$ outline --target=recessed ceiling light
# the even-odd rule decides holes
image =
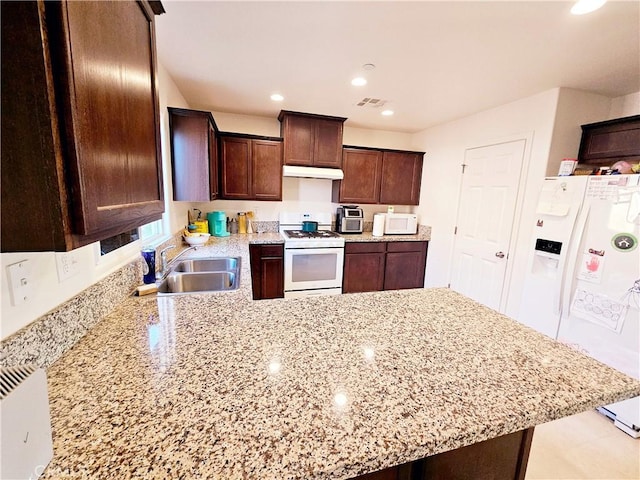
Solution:
[[[284,99],[284,97],[282,95],[278,94],[272,94],[270,98],[271,98],[272,101],[283,101]]]
[[[578,0],[575,4],[571,9],[571,13],[575,15],[580,15],[592,12],[598,9],[603,6],[606,0]]]
[[[357,77],[353,79],[352,78],[351,84],[354,86],[363,86],[367,84],[367,80],[363,77]]]
[[[386,116],[390,116],[394,114],[395,113],[391,110],[385,110],[381,112],[381,115]]]
[[[364,64],[362,68],[365,70],[370,70],[368,71],[375,69],[376,67],[375,65],[371,63],[366,63],[368,64]]]

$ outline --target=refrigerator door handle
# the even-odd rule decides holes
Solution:
[[[567,265],[561,282],[559,308],[559,312],[561,315],[561,321],[568,316],[571,302],[571,297],[574,289],[576,266],[578,262],[582,260],[582,256],[579,251],[582,241],[589,216],[590,205],[585,201],[583,207],[577,218],[574,230],[575,234],[571,238],[566,254],[569,255]]]

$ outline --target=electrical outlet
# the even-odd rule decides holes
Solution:
[[[27,259],[23,261],[7,266],[7,270],[9,278],[9,283],[11,295],[11,303],[15,306],[20,305],[28,301],[32,296],[33,289],[30,271],[30,265]]]
[[[56,261],[58,277],[60,283],[77,274],[80,270],[80,264],[77,252],[73,252],[60,253],[56,253]]]

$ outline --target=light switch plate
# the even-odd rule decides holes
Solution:
[[[9,284],[11,296],[11,303],[15,306],[20,305],[28,301],[31,297],[33,293],[32,278],[30,272],[30,264],[28,260],[24,260],[7,266],[7,271],[9,279]]]

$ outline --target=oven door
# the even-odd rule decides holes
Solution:
[[[288,250],[285,245],[284,256],[284,291],[296,291],[318,289],[341,289],[337,293],[341,293],[344,256],[344,248],[293,248]]]

